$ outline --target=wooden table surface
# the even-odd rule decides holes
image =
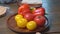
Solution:
[[[46,9],[46,13],[49,15],[46,15],[48,19],[50,24],[50,28],[48,32],[46,33],[49,34],[60,34],[60,1],[59,0],[55,0],[54,2],[54,0],[50,1],[45,1],[47,0],[43,1],[43,5],[42,6]],[[11,15],[16,13],[17,12],[17,8],[18,8],[16,4],[11,4],[5,5],[7,4],[2,4],[3,6],[10,7],[10,10],[7,10],[7,12],[5,16],[1,17],[0,18],[0,34],[18,34],[12,31],[7,27],[7,23],[6,22],[8,17],[11,16]]]

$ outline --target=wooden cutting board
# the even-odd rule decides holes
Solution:
[[[6,7],[0,6],[0,16],[6,13],[6,9],[7,11]]]

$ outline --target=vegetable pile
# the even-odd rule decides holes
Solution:
[[[45,24],[46,19],[45,16],[45,9],[43,7],[37,8],[31,7],[27,4],[25,4],[21,5],[18,9],[18,13],[15,17],[15,21],[16,21],[18,27],[21,28],[27,28],[29,30],[34,30],[38,27],[43,27]]]

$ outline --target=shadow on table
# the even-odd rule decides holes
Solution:
[[[0,15],[0,18],[4,17],[5,15],[6,17],[6,13],[2,15]]]

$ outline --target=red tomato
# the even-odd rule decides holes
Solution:
[[[29,21],[33,20],[34,16],[33,14],[29,13],[28,13],[24,15],[24,18],[28,20]]]
[[[40,15],[44,16],[45,14],[45,9],[41,7],[42,8],[39,8],[34,11],[33,12],[33,13],[35,16]]]
[[[28,9],[29,11],[30,8],[28,4],[25,4],[21,5],[18,9],[18,13],[19,15],[21,11],[22,12]]]
[[[44,26],[46,19],[44,16],[36,16],[34,19],[34,20],[37,24],[39,26]]]
[[[20,14],[24,16],[26,13],[30,13],[30,10],[28,9],[24,10],[22,12],[18,12],[18,14]]]

